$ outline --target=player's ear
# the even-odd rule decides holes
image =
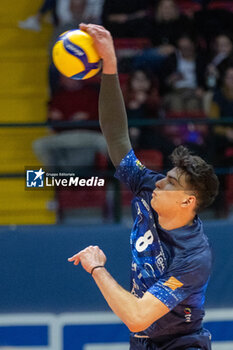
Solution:
[[[181,202],[181,207],[185,208],[186,207],[190,206],[195,207],[196,205],[196,197],[193,195],[191,195],[187,197]]]

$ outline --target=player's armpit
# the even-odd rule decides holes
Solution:
[[[142,298],[138,300],[138,314],[136,318],[135,319],[135,324],[132,330],[130,331],[137,332],[142,331],[149,327],[150,325],[162,317],[170,311],[168,307],[157,298],[147,291]]]

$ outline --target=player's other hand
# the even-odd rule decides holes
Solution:
[[[116,56],[112,37],[109,31],[104,28],[103,26],[92,24],[87,24],[81,23],[79,26],[80,29],[87,32],[93,39],[94,43],[94,45],[100,57],[102,58],[103,62],[103,72],[107,74],[115,74],[116,70]]]
[[[74,265],[78,265],[80,263],[85,270],[90,273],[95,266],[104,266],[107,260],[105,255],[103,251],[97,246],[90,246],[69,258],[68,259],[69,262],[74,262]]]

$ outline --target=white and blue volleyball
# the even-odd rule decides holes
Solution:
[[[77,80],[81,80],[90,78],[96,75],[100,71],[101,67],[101,63],[100,58],[93,44],[93,40],[91,36],[87,33],[81,30],[77,29],[68,31],[60,35],[53,48],[52,54],[54,63],[57,69],[64,75],[70,78]]]

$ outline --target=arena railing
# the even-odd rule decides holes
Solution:
[[[154,118],[146,119],[133,119],[128,121],[129,127],[159,126],[174,125],[181,125],[190,123],[195,124],[200,124],[207,125],[210,127],[209,131],[211,134],[213,126],[220,125],[232,125],[233,129],[233,117],[224,117],[219,119],[205,118],[186,118],[152,119]],[[41,127],[56,128],[56,130],[62,129],[62,130],[74,128],[78,128],[83,129],[87,128],[90,129],[94,129],[99,128],[99,120],[92,120],[88,121],[86,120],[84,121],[65,121],[47,122],[35,123],[31,122],[25,123],[0,123],[0,128],[15,128],[28,127],[26,128],[35,127]],[[17,177],[22,177],[25,175],[22,173],[16,173],[18,174],[10,173],[0,173],[0,178]],[[223,174],[228,173],[233,173],[233,163],[232,167],[223,169],[217,168],[215,169],[217,174],[219,173]]]
[[[152,119],[154,118],[138,120],[140,119],[133,119],[128,121],[129,126],[139,127],[152,126],[157,126],[159,127],[169,125],[181,125],[190,123],[195,124],[201,124],[209,126],[209,132],[212,133],[213,126],[220,125],[229,125],[233,127],[233,117],[226,117],[217,119],[205,118],[182,118]],[[62,129],[62,130],[74,128],[87,129],[95,129],[99,128],[99,124],[98,120],[92,120],[90,121],[58,121],[54,122],[30,123],[0,123],[0,128],[19,128],[24,127],[28,128],[33,127],[41,127],[56,128],[56,130]],[[114,193],[114,207],[119,209],[114,213],[114,221],[119,222],[121,219],[121,208],[120,191],[120,187],[113,177],[113,171],[109,170],[105,174],[108,179],[112,179],[113,183]],[[221,175],[233,174],[233,164],[231,164],[230,167],[216,167],[215,170],[216,174]],[[0,178],[21,178],[25,177],[25,173],[0,172]]]

